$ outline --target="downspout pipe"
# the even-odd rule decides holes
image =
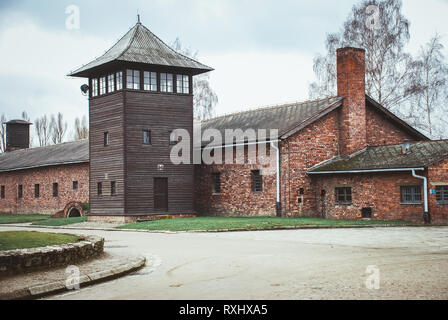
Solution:
[[[428,187],[427,178],[424,176],[420,176],[415,173],[415,169],[413,169],[412,172],[413,177],[424,180],[423,181],[424,187],[424,220],[426,224],[432,223],[431,222],[431,217],[429,212],[428,197],[428,192],[427,185]]]
[[[280,185],[280,160],[280,149],[278,145],[278,141],[276,142],[272,141],[271,143],[271,147],[275,150],[276,150],[276,213],[277,217],[281,217],[281,204]]]

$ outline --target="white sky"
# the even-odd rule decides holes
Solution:
[[[339,30],[356,0],[284,0],[280,1],[252,0],[131,0],[120,2],[102,0],[92,1],[82,0],[62,1],[2,0],[0,4],[0,114],[5,113],[9,119],[19,118],[23,110],[27,111],[32,121],[45,113],[49,115],[61,111],[72,130],[75,118],[88,114],[88,101],[81,94],[79,88],[86,81],[65,77],[69,72],[97,57],[110,47],[135,24],[137,9],[141,15],[143,24],[168,43],[179,37],[183,44],[199,51],[199,60],[215,69],[211,74],[211,83],[219,98],[217,109],[218,115],[261,106],[308,99],[308,84],[314,81],[313,58],[317,53],[324,53],[325,34]],[[445,16],[448,11],[448,0],[403,0],[403,13],[411,22],[411,40],[407,49],[413,54],[437,32],[442,35],[442,42],[448,49],[448,24]],[[81,26],[79,30],[72,31],[65,29],[65,9],[70,3],[80,7]]]

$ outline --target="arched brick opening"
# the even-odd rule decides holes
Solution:
[[[81,203],[77,202],[71,202],[65,206],[63,213],[64,213],[63,217],[68,218],[81,217],[86,215],[86,213]]]

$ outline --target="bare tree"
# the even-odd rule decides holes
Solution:
[[[6,127],[5,123],[7,122],[7,119],[5,115],[3,113],[0,119],[0,153],[2,153],[6,151]]]
[[[210,85],[210,78],[208,72],[194,77],[193,85],[194,95],[193,103],[194,105],[194,118],[198,120],[206,120],[213,117],[215,114],[215,108],[218,101],[218,97]],[[192,48],[183,48],[181,42],[178,37],[171,45],[172,48],[178,52],[193,59],[197,60],[198,52],[193,52]]]
[[[89,136],[89,128],[87,122],[86,116],[83,116],[82,121],[79,120],[79,118],[76,118],[75,121],[75,129],[74,140],[78,140],[87,139]]]
[[[411,86],[411,90],[417,92],[412,102],[412,105],[418,114],[424,115],[424,117],[420,116],[419,127],[427,132],[431,138],[439,138],[448,134],[446,127],[448,123],[446,118],[443,117],[446,112],[446,95],[448,84],[448,65],[442,51],[444,47],[440,41],[440,37],[437,33],[424,47],[421,47],[417,63],[417,70],[414,84]]]
[[[390,110],[394,110],[401,106],[403,102],[409,100],[415,92],[409,91],[409,84],[412,80],[415,64],[412,57],[403,50],[410,38],[409,29],[409,22],[401,13],[402,4],[400,0],[364,0],[360,3],[353,6],[351,14],[345,22],[340,32],[329,34],[326,41],[327,52],[325,56],[318,55],[314,60],[314,71],[319,81],[310,84],[310,97],[313,98],[336,94],[336,49],[345,46],[358,47],[366,49],[366,93]]]
[[[51,130],[50,129],[50,123],[48,119],[47,115],[43,115],[42,117],[35,120],[35,129],[39,142],[39,146],[45,146],[49,145],[50,141]]]
[[[58,113],[56,118],[53,114],[51,120],[50,126],[51,130],[51,139],[53,143],[54,144],[58,144],[63,142],[65,134],[66,134],[67,130],[67,122],[64,122],[62,113]]]

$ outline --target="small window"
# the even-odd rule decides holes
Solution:
[[[111,196],[115,196],[116,194],[116,182],[114,181],[112,182],[111,183]]]
[[[114,92],[115,90],[115,74],[112,74],[108,75],[108,93]]]
[[[362,218],[365,219],[371,219],[372,217],[372,208],[364,208],[361,210]]]
[[[436,199],[438,203],[448,203],[448,186],[437,186],[436,189]]]
[[[92,97],[94,97],[98,96],[98,79],[95,78],[91,80],[91,84],[92,90],[91,88],[92,92],[91,90],[92,94]]]
[[[143,133],[143,144],[148,145],[152,144],[151,143],[151,131],[149,130],[144,130]]]
[[[140,90],[140,71],[136,70],[127,70],[127,89]]]
[[[79,189],[79,185],[78,181],[73,181],[73,190],[78,190]]]
[[[116,75],[116,90],[122,90],[123,88],[123,72],[117,72]]]
[[[415,204],[421,203],[422,199],[421,194],[421,187],[419,186],[402,186],[401,189],[401,202],[404,203],[417,203]]]
[[[171,74],[161,73],[160,76],[161,88],[161,92],[165,92],[172,93],[173,91],[173,74]]]
[[[39,198],[40,196],[40,186],[39,184],[35,184],[34,193],[35,198]]]
[[[300,188],[299,193],[300,195],[304,195],[305,192],[304,188]]]
[[[104,146],[109,146],[110,142],[109,132],[105,132],[104,135]]]
[[[5,186],[1,186],[0,198],[3,199],[5,199]]]
[[[217,194],[221,193],[221,174],[219,173],[213,173],[212,177],[213,189],[213,193]]]
[[[179,141],[179,137],[176,131],[171,131],[170,134],[170,145],[176,145]]]
[[[102,196],[102,184],[100,181],[97,185],[97,192],[98,196]]]
[[[100,80],[100,95],[102,95],[106,93],[106,77],[101,77]]]
[[[59,192],[58,191],[58,183],[53,183],[53,197],[58,197]]]
[[[336,203],[339,204],[349,205],[352,204],[352,188],[350,187],[341,187],[335,189],[336,197]]]
[[[22,185],[18,185],[18,197],[19,199],[23,198],[23,187]]]
[[[177,75],[176,77],[177,81],[176,85],[177,83],[176,89],[177,93],[189,94],[189,76],[187,75]]]
[[[145,70],[144,75],[144,90],[156,92],[157,90],[157,73],[155,72],[146,72]]]
[[[256,170],[252,171],[252,191],[255,192],[262,192],[263,188],[261,171],[259,170]]]

